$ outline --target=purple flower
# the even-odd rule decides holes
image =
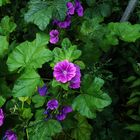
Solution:
[[[80,87],[80,85],[81,79],[80,81],[81,76],[80,67],[76,65],[75,64],[76,69],[76,73],[75,77],[74,77],[71,79],[69,87],[75,89]]]
[[[54,25],[58,25],[59,21],[56,19],[54,19],[52,23]]]
[[[59,104],[57,100],[55,99],[51,99],[53,100],[49,100],[47,104],[47,109],[54,110],[58,108]]]
[[[73,15],[75,10],[75,8],[72,2],[67,2],[67,9],[68,7],[67,15]]]
[[[7,138],[7,140],[17,140],[18,139],[16,133],[11,130],[7,130],[5,134],[4,138]]]
[[[75,0],[75,10],[78,15],[78,16],[82,17],[84,13],[83,7],[82,6],[79,0]]]
[[[65,119],[66,118],[66,114],[64,113],[60,113],[56,115],[57,120],[61,121]]]
[[[69,62],[68,60],[64,60],[64,61],[59,62],[55,65],[53,75],[56,79],[56,80],[60,82],[65,83],[71,80],[76,74],[76,68],[73,63]]]
[[[0,107],[0,126],[2,126],[4,122],[4,113],[2,109]]]
[[[49,32],[50,38],[50,43],[55,44],[59,41],[59,34],[58,30],[51,30],[50,34]]]
[[[60,27],[58,28],[63,28],[64,29],[69,27],[71,23],[71,17],[69,16],[67,16],[64,22],[63,20],[62,22],[60,21],[56,24]]]
[[[41,96],[45,96],[46,95],[48,90],[46,85],[42,86],[44,87],[38,87],[38,92],[40,95]]]
[[[71,107],[69,106],[64,106],[62,110],[63,113],[66,114],[67,114],[73,111]]]

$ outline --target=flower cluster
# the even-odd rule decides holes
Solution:
[[[46,115],[47,115],[46,121],[47,120],[54,117],[53,116],[52,114],[54,113],[53,110],[54,112],[57,108],[58,110],[59,104],[58,100],[54,99],[50,100],[47,102],[47,108],[44,113]],[[59,110],[59,113],[55,114],[56,119],[60,121],[64,120],[66,118],[67,114],[73,111],[71,107],[69,106],[63,106],[61,110]]]
[[[54,70],[53,75],[56,79],[58,81],[62,83],[66,83],[68,82],[70,83],[69,87],[75,89],[80,87],[80,85],[81,79],[80,81],[81,75],[79,66],[76,65],[72,63],[67,60],[63,60],[65,61],[58,62],[54,67]]]
[[[75,0],[74,4],[71,2],[67,2],[66,7],[67,5],[67,14],[64,21],[60,21],[56,19],[53,21],[53,25],[56,25],[60,28],[65,29],[69,27],[70,27],[71,23],[71,19],[74,14],[77,13],[78,16],[82,17],[84,13],[84,11],[80,1],[79,0]],[[57,30],[51,30],[50,33],[50,43],[55,44],[59,41],[59,31]]]
[[[0,107],[0,126],[2,126],[4,122],[4,113],[2,109]]]

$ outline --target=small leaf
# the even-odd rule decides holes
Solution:
[[[139,132],[140,132],[140,124],[131,124],[133,125],[129,125],[125,128],[130,130],[132,131]]]
[[[31,108],[24,108],[24,109],[21,116],[24,118],[22,119],[31,119],[33,115],[32,111],[31,113]]]
[[[3,106],[6,100],[6,99],[1,96],[0,97],[0,108]]]
[[[7,36],[12,32],[15,30],[16,26],[16,24],[12,21],[11,20],[8,16],[4,16],[6,17],[2,18],[0,25],[0,34],[3,35]]]
[[[8,48],[9,42],[8,44],[7,37],[5,36],[0,36],[0,57],[2,57],[8,49]]]
[[[36,108],[43,106],[44,102],[45,104],[45,100],[46,98],[44,96],[36,95],[32,97],[32,101],[35,105],[35,109]]]
[[[30,70],[30,69],[28,70],[24,73],[21,75],[22,76],[18,78],[14,85],[13,91],[11,92],[13,92],[13,96],[16,97],[21,97],[32,96],[32,95],[35,90],[35,89],[39,83],[40,81],[40,77],[34,70]]]

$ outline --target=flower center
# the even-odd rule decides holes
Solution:
[[[65,76],[67,73],[67,71],[64,70],[63,73]]]

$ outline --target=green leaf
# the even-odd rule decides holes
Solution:
[[[140,38],[140,31],[139,33],[140,29],[140,24],[138,24],[132,25],[131,23],[127,22],[124,22],[120,23],[110,23],[109,22],[108,27],[111,32],[111,34],[115,33],[113,34],[117,36],[122,40],[128,42],[134,42],[138,39]]]
[[[40,139],[41,140],[46,140],[44,139],[48,140],[51,140],[51,137],[56,135],[56,134],[61,132],[62,130],[62,128],[59,122],[55,120],[49,120],[46,122],[47,121],[43,121],[39,123],[35,124],[27,129],[29,130],[28,131],[30,140]]]
[[[11,0],[0,0],[0,6],[4,5],[11,2],[9,1]]]
[[[100,92],[101,89],[104,83],[104,80],[98,77],[93,78],[93,76],[86,74],[88,75],[85,75],[83,80],[82,89],[84,93],[93,94],[91,95],[96,94],[99,92]]]
[[[54,15],[56,15],[58,19],[64,20],[66,13],[66,1],[64,0],[59,0],[47,1],[47,2],[40,0],[30,0],[29,5],[29,9],[27,13],[25,15],[25,20],[26,22],[30,22],[36,24],[39,28],[41,30],[45,30],[45,29],[49,23],[53,16]]]
[[[139,132],[140,132],[140,124],[131,124],[133,125],[129,125],[125,128],[130,130],[132,131]]]
[[[56,47],[53,51],[54,56],[54,60],[52,64],[51,63],[52,68],[57,62],[65,60],[69,60],[71,62],[77,59],[81,56],[81,51],[79,50],[77,50],[77,46],[73,45],[73,46],[68,47],[70,48],[63,48],[61,49]]]
[[[4,104],[6,100],[6,99],[1,96],[0,97],[0,106],[1,108]]]
[[[111,98],[105,93],[99,93],[101,94],[97,94],[96,96],[86,94],[82,94],[75,98],[72,105],[73,109],[78,111],[80,114],[89,118],[95,118],[96,116],[96,111],[102,109],[110,104],[111,104]]]
[[[31,119],[33,115],[32,111],[31,113],[31,108],[24,108],[21,116],[24,118],[22,119]]]
[[[34,70],[30,70],[29,68],[29,70],[22,74],[21,77],[18,78],[14,85],[13,91],[11,92],[13,92],[13,96],[16,97],[21,97],[32,96],[32,95],[35,90],[35,89],[39,83],[40,81],[40,77]]]
[[[4,16],[6,17],[2,18],[0,25],[0,34],[3,35],[7,36],[8,35],[15,30],[16,26],[16,24],[12,21],[11,20],[8,16]]]
[[[61,44],[62,48],[69,48],[71,45],[72,47],[72,45],[69,39],[68,38],[64,38]]]
[[[52,52],[48,49],[45,48],[45,45],[48,43],[49,39],[47,35],[42,34],[38,34],[37,33],[36,38],[33,42],[27,42],[29,41],[24,42],[17,46],[14,50],[9,56],[7,62],[8,67],[10,71],[12,71],[16,70],[20,68],[20,69],[27,68],[41,68],[42,64],[51,60],[52,58]]]
[[[54,79],[53,79],[52,83],[52,87],[54,87],[54,88],[58,86],[62,87],[64,90],[68,90],[68,83],[61,83],[57,81]]]
[[[81,117],[78,117],[77,121],[78,119],[78,124],[76,126],[72,131],[72,138],[74,138],[76,140],[91,140],[91,135],[92,129],[91,125],[89,125],[86,119]]]
[[[9,42],[8,44],[7,37],[5,36],[0,36],[0,43],[1,41],[0,46],[0,57],[2,57],[8,49]]]
[[[46,98],[44,96],[36,95],[32,97],[32,101],[35,105],[35,109],[36,108],[43,106],[44,102],[45,104],[45,100]]]

